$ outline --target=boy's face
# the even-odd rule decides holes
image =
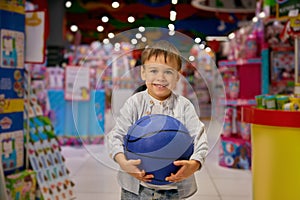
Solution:
[[[174,60],[168,60],[167,58],[167,64],[163,55],[160,55],[156,57],[154,56],[150,57],[150,59],[145,61],[144,65],[141,70],[141,74],[142,80],[144,80],[146,84],[149,94],[155,98],[159,100],[164,100],[170,96],[172,90],[175,89],[177,83],[179,79],[179,75],[177,70],[178,66],[177,62]]]

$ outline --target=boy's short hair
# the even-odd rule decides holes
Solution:
[[[147,46],[142,53],[141,60],[143,65],[147,59],[148,60],[153,56],[157,57],[158,56],[163,54],[164,56],[165,61],[167,64],[167,59],[175,59],[178,64],[178,71],[182,70],[181,69],[182,62],[179,50],[172,44],[170,42],[163,40],[159,40],[161,41],[156,42],[151,45]]]

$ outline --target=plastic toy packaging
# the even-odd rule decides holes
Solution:
[[[9,200],[35,200],[36,185],[36,181],[35,172],[31,170],[27,170],[20,172],[21,173],[12,174],[6,177],[6,184],[9,196]]]
[[[232,132],[232,108],[227,108],[226,113],[225,119],[223,127],[223,135],[226,137],[230,137]]]
[[[265,105],[267,109],[275,109],[276,111],[276,97],[273,95],[268,95],[264,97]]]
[[[293,95],[259,95],[255,96],[257,104],[257,108],[266,109],[280,110],[287,111],[300,111],[300,97]]]
[[[236,76],[232,76],[229,80],[229,84],[228,82],[229,88],[229,97],[232,99],[237,99],[239,95],[239,89],[240,89],[239,85],[239,81],[237,77]]]
[[[290,102],[287,103],[283,105],[283,110],[292,111],[300,111],[300,98],[298,97],[299,98],[295,97],[290,97]]]
[[[249,34],[247,38],[245,43],[246,45],[245,57],[248,58],[253,58],[257,57],[257,42],[255,34],[251,33],[252,34]]]

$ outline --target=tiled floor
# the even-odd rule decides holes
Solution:
[[[75,189],[77,200],[115,200],[120,199],[120,188],[117,183],[116,174],[117,165],[107,156],[105,145],[87,145],[89,146],[76,147],[62,146],[62,152],[66,159],[66,164],[71,173],[70,174],[71,178],[76,184]],[[251,171],[224,168],[218,165],[218,148],[214,148],[210,153],[202,170],[196,173],[198,188],[198,192],[187,200],[252,200],[252,178]]]

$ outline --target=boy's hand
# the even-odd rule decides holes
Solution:
[[[175,161],[172,163],[176,166],[181,166],[179,170],[178,170],[176,174],[171,173],[171,175],[165,178],[167,179],[164,180],[171,182],[178,182],[183,180],[187,178],[196,172],[201,166],[200,162],[195,160],[177,160],[179,161]]]
[[[146,174],[144,170],[140,170],[137,166],[141,163],[141,160],[140,159],[136,160],[128,160],[126,159],[124,154],[119,153],[119,154],[116,155],[115,159],[119,164],[122,169],[129,174],[134,177],[141,181],[145,182],[149,182],[155,177],[151,174]]]

